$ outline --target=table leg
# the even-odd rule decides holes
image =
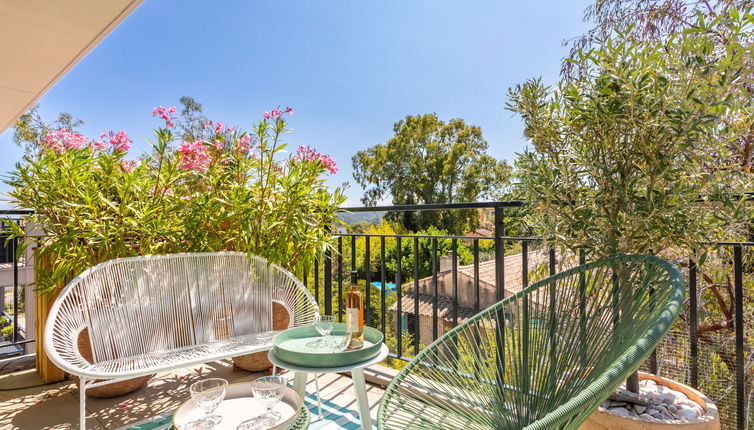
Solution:
[[[320,390],[318,380],[318,374],[315,373],[314,378],[315,376],[315,385],[317,398],[318,410],[319,419],[323,419],[322,411],[320,395]]]
[[[355,369],[351,371],[352,379],[357,400],[357,403],[359,411],[359,415],[363,430],[371,430],[371,418],[366,389],[363,369]]]
[[[307,378],[307,373],[305,372],[295,371],[293,387],[305,400],[306,393],[305,390]]]

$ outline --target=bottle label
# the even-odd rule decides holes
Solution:
[[[346,331],[349,332],[354,333],[359,331],[359,315],[358,308],[346,308]]]

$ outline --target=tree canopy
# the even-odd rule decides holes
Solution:
[[[463,119],[440,120],[436,114],[409,115],[394,124],[394,136],[385,143],[375,145],[354,155],[352,159],[355,181],[366,189],[362,201],[365,205],[374,205],[389,197],[395,205],[470,202],[482,199],[493,199],[509,188],[512,169],[505,161],[499,161],[487,154],[488,143],[484,138],[480,127],[466,124]],[[423,211],[419,213],[408,212],[387,214],[389,219],[400,220],[406,228],[416,231],[434,225],[457,234],[475,223],[476,211]]]
[[[521,155],[517,162],[522,186],[532,207],[532,221],[547,240],[571,249],[587,249],[598,255],[657,252],[679,246],[702,249],[702,244],[724,235],[740,238],[747,205],[734,195],[748,190],[749,178],[738,166],[741,161],[734,145],[751,127],[751,99],[740,83],[743,77],[750,76],[751,45],[745,30],[751,27],[751,15],[733,14],[725,21],[730,37],[726,49],[716,49],[717,40],[701,17],[693,30],[659,40],[638,40],[629,32],[615,31],[612,37],[596,41],[593,49],[579,52],[571,61],[579,72],[564,78],[555,89],[546,86],[539,80],[532,80],[512,90],[509,108],[522,116],[533,149]]]

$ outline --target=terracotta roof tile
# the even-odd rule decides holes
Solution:
[[[453,303],[452,299],[445,297],[438,297],[438,319],[443,319],[452,320],[452,315]],[[433,316],[433,306],[434,300],[433,296],[419,294],[419,315]],[[414,313],[414,299],[415,295],[411,292],[407,292],[402,296],[401,305],[401,310],[405,313]],[[474,310],[472,309],[458,306],[457,309],[459,322],[468,319],[474,315]],[[393,311],[397,311],[397,301],[389,308]]]

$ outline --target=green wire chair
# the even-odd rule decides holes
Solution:
[[[379,407],[378,429],[520,429],[533,430],[576,429],[647,357],[667,332],[679,314],[685,295],[683,276],[674,265],[657,257],[645,255],[622,255],[579,266],[542,280],[488,308],[447,333],[418,354],[395,378],[387,389]]]

